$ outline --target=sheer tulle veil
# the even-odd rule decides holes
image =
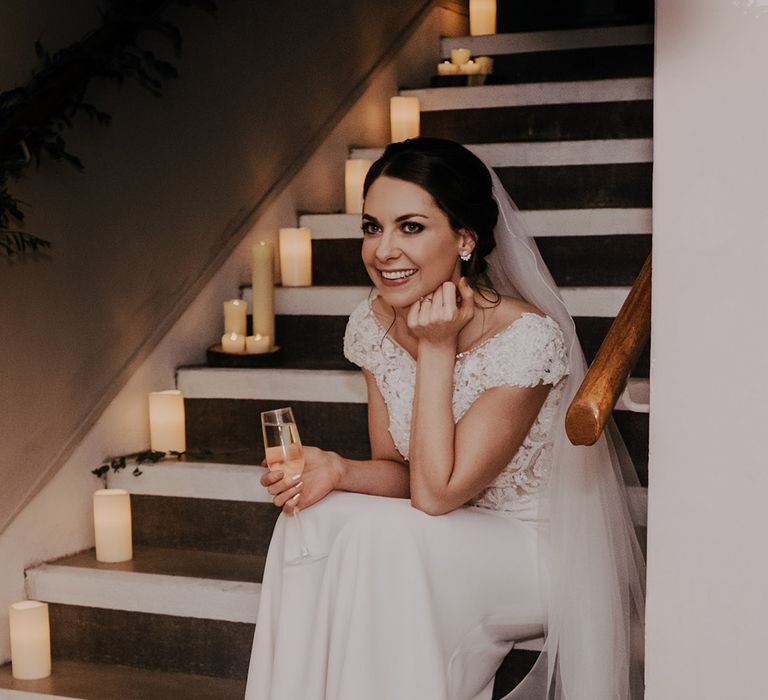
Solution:
[[[593,447],[573,447],[565,433],[565,411],[585,376],[586,364],[573,321],[520,213],[491,167],[487,166],[493,181],[493,195],[500,210],[495,232],[496,249],[487,257],[489,277],[499,293],[524,299],[557,321],[564,333],[570,369],[557,419],[548,499],[543,499],[541,519],[550,523],[540,545],[540,561],[549,583],[545,648],[531,674],[503,700],[639,700],[643,695],[643,659],[644,561],[637,542],[628,504],[627,487],[635,484],[637,478],[620,437],[613,424]]]

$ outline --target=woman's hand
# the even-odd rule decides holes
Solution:
[[[283,479],[284,473],[280,470],[265,473],[260,479],[261,483],[273,497],[273,503],[287,514],[291,514],[296,506],[303,510],[320,500],[337,487],[343,474],[343,464],[338,454],[310,446],[303,446],[304,461],[304,470],[298,479],[287,482]]]
[[[450,281],[445,282],[430,295],[424,297],[410,307],[407,317],[407,327],[419,339],[434,344],[452,343],[454,348],[459,333],[474,316],[474,292],[463,276],[458,283],[459,300],[457,304],[457,287]]]

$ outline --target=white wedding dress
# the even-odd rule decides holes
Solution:
[[[300,552],[295,523],[283,514],[278,520],[267,557],[245,700],[490,700],[495,672],[520,630],[542,625],[546,619],[548,578],[538,555],[538,541],[548,524],[537,516],[546,497],[552,456],[551,431],[562,397],[563,377],[569,372],[562,331],[552,318],[526,312],[506,329],[456,357],[452,411],[457,422],[483,391],[500,386],[532,386],[541,382],[554,386],[520,449],[498,478],[469,504],[443,516],[429,516],[411,507],[409,500],[336,492],[302,512],[309,548],[328,557],[305,565],[285,565]],[[398,450],[407,459],[416,364],[412,357],[386,334],[373,316],[367,300],[351,314],[344,342],[345,356],[373,374],[389,409],[391,435]]]

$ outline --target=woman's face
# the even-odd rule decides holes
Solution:
[[[368,273],[384,302],[398,308],[408,307],[446,281],[458,283],[460,275],[459,253],[474,249],[474,239],[464,230],[456,231],[452,228],[446,215],[437,205],[431,195],[417,184],[381,175],[370,187],[365,200],[362,221],[363,236],[362,257]]]

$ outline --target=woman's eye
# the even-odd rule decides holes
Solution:
[[[364,235],[371,235],[375,234],[379,232],[379,227],[375,224],[369,221],[362,223],[361,228]]]
[[[424,225],[416,222],[407,221],[402,223],[402,230],[406,233],[410,233],[412,234],[419,233],[424,230]]]

